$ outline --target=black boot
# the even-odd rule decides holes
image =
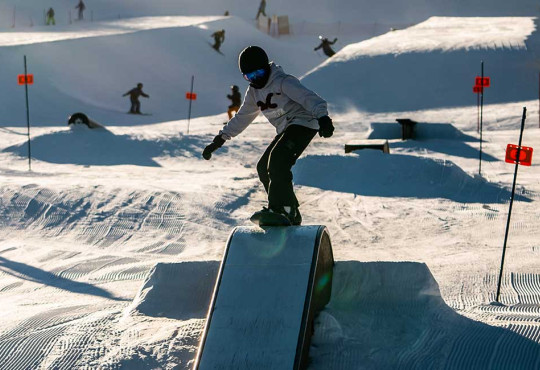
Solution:
[[[302,217],[299,211],[298,207],[294,206],[285,207],[283,206],[280,206],[276,207],[270,207],[270,211],[281,214],[285,216],[290,220],[291,224],[296,226],[300,225],[302,221]]]

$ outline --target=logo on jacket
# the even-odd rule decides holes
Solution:
[[[274,94],[273,93],[269,93],[266,98],[266,102],[264,103],[260,101],[257,102],[257,106],[259,106],[261,111],[264,111],[268,109],[272,109],[277,108],[277,104],[273,103],[271,103],[271,100]]]

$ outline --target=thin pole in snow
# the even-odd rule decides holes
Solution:
[[[193,99],[191,98],[193,94],[194,80],[194,76],[192,76],[191,82],[191,86],[189,104],[188,119],[187,134],[189,135],[190,120],[191,116],[192,101]]]
[[[522,140],[526,116],[526,107],[524,107],[523,110],[521,125],[519,141],[516,156],[516,160],[514,176],[510,202],[508,215],[505,234],[501,262],[500,271],[498,281],[496,297],[496,302],[499,302],[501,284],[503,272],[504,263],[510,224],[512,208],[513,204],[516,184],[518,170],[519,166],[519,162]]]
[[[30,121],[29,108],[28,87],[27,60],[25,54],[24,58],[24,62],[25,84],[26,106],[27,129],[28,143],[28,155],[29,171],[31,171],[31,149],[30,128]]]
[[[477,93],[476,96],[477,94],[477,133],[481,132],[480,131],[480,94]]]
[[[479,161],[479,175],[481,175],[482,157],[483,126],[483,111],[484,89],[484,83],[483,85],[484,77],[484,63],[485,62],[481,61],[481,73],[482,81],[481,85],[480,110],[480,140]]]

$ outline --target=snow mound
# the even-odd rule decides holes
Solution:
[[[164,317],[182,320],[205,318],[209,307],[220,264],[216,261],[205,261],[201,262],[159,263],[152,269],[130,307],[131,312],[156,317]]]
[[[487,325],[456,314],[442,299],[437,283],[426,264],[411,262],[370,262],[342,261],[335,265],[331,302],[320,315],[317,321],[310,355],[313,360],[311,367],[317,369],[335,368],[342,369],[356,368],[360,362],[366,368],[388,369],[401,368],[480,368],[488,364],[502,364],[506,367],[526,368],[534,365],[538,355],[538,344],[509,330]],[[502,342],[506,343],[505,350],[500,346]]]
[[[479,18],[463,18],[433,17],[418,25],[344,47],[335,56],[306,74],[302,81],[317,91],[326,91],[325,96],[339,111],[352,107],[373,112],[408,111],[431,108],[472,105],[476,103],[476,97],[472,91],[475,76],[480,75],[480,61],[485,61],[485,76],[491,77],[491,86],[485,92],[485,102],[500,103],[534,99],[537,95],[537,65],[535,61],[540,52],[537,19],[531,17]],[[332,81],[332,89],[328,91],[328,81]]]
[[[127,134],[116,134],[106,129],[89,129],[84,125],[76,125],[66,129],[34,137],[32,141],[32,154],[33,158],[51,163],[64,164],[75,164],[88,166],[93,165],[109,166],[116,165],[132,165],[156,167],[161,166],[153,159],[167,155],[189,157],[198,156],[207,138],[195,135],[189,136],[178,135],[173,137],[150,139]],[[2,150],[23,157],[27,155],[27,143],[21,143]]]
[[[0,116],[0,125],[26,127],[24,89],[14,84],[14,78],[23,71],[23,55],[27,56],[29,73],[34,74],[34,84],[29,89],[32,126],[54,126],[65,123],[67,117],[75,112],[81,112],[108,127],[112,125],[137,125],[187,119],[189,106],[184,94],[190,91],[192,75],[194,79],[194,91],[198,96],[192,107],[192,117],[207,116],[225,112],[230,102],[227,98],[231,85],[239,85],[243,91],[248,86],[238,69],[237,56],[246,46],[255,44],[264,47],[270,58],[283,65],[287,72],[299,75],[319,63],[311,48],[299,48],[294,44],[285,44],[255,29],[252,24],[236,17],[153,17],[92,24],[64,33],[50,33],[44,30],[23,35],[18,42],[27,45],[3,46],[0,50],[5,51],[0,78],[0,95],[5,106],[12,107]],[[153,115],[137,116],[126,114],[129,109],[129,98],[121,96],[138,83],[142,82],[149,99],[141,98],[142,112]],[[221,48],[224,55],[218,54],[211,46],[211,33],[221,29],[226,29],[226,38]]]
[[[390,197],[406,197],[422,199],[431,198],[443,198],[463,203],[494,203],[507,201],[510,197],[510,191],[506,188],[469,175],[453,162],[446,160],[438,160],[410,155],[385,154],[379,151],[369,150],[363,150],[347,156],[331,155],[319,155],[307,156],[299,160],[294,170],[295,183],[339,192],[344,192],[367,196]],[[531,200],[518,194],[515,199],[529,201]]]
[[[430,140],[434,139],[457,140],[468,142],[475,142],[479,140],[464,133],[453,125],[448,123],[426,123],[418,122],[414,127],[414,133],[415,140]],[[371,131],[367,139],[401,139],[401,125],[398,123],[371,123]]]

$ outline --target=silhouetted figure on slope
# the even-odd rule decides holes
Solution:
[[[266,0],[261,0],[261,2],[256,16],[256,20],[258,20],[261,14],[266,17],[265,8],[266,10]]]
[[[84,20],[83,13],[86,8],[85,4],[84,4],[83,0],[80,0],[78,4],[75,8],[78,9],[78,20]]]
[[[220,48],[225,39],[225,30],[223,29],[213,33],[213,34],[210,36],[214,38],[214,45],[211,46],[217,51],[220,52]]]
[[[337,41],[337,37],[331,42],[326,38],[322,36],[319,36],[320,41],[321,39],[321,44],[315,48],[314,49],[315,51],[320,49],[322,48],[325,55],[329,56],[327,57],[331,57],[336,54],[335,53],[335,51],[330,47]]]
[[[134,88],[123,95],[124,96],[130,95],[131,107],[129,113],[134,114],[141,114],[140,109],[140,104],[139,97],[142,96],[148,98],[150,97],[142,91],[143,85],[142,83],[138,83],[136,88]]]
[[[55,17],[54,19],[55,13],[52,7],[47,11],[46,16],[46,25],[55,25]]]
[[[241,105],[241,95],[239,91],[239,87],[235,85],[233,85],[232,87],[231,85],[232,94],[227,95],[227,98],[231,100],[232,104],[227,108],[229,108],[227,113],[228,113],[229,120],[233,118],[232,112],[238,112],[239,109]]]

